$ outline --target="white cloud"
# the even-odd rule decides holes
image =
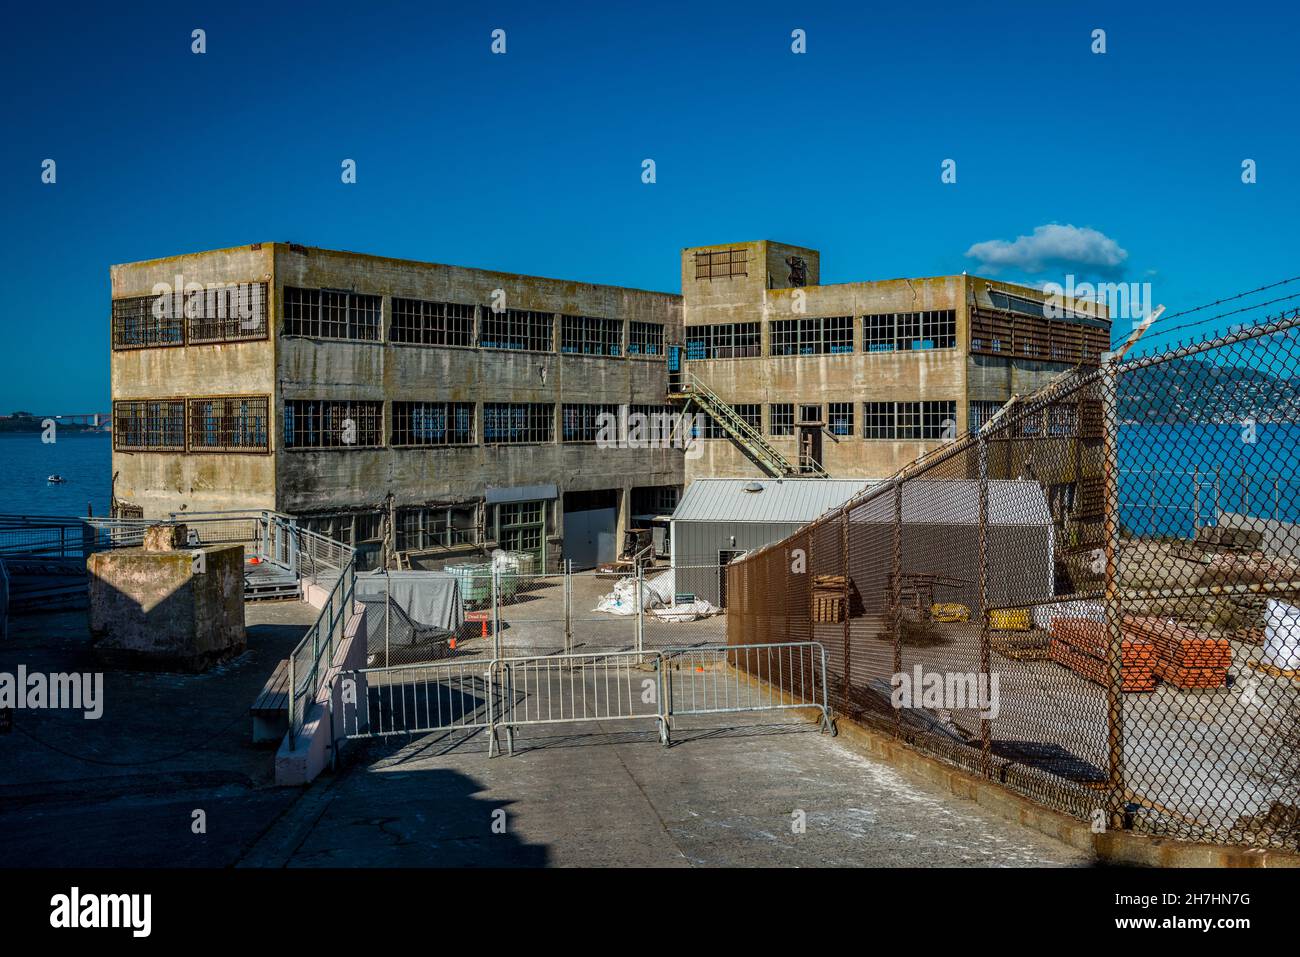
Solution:
[[[978,261],[986,269],[994,272],[1003,268],[1014,268],[1030,274],[1045,272],[1050,269],[1063,268],[1069,271],[1108,277],[1117,277],[1123,273],[1128,254],[1117,242],[1095,229],[1070,225],[1050,224],[1035,227],[1032,236],[1020,235],[1012,243],[1005,240],[991,240],[973,244],[965,255]]]

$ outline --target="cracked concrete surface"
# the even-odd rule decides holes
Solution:
[[[591,723],[567,733],[522,733],[516,756],[487,759],[484,735],[427,735],[399,745],[369,742],[323,790],[319,802],[288,812],[243,862],[255,866],[869,866],[1080,866],[1090,863],[1089,855],[989,814],[971,802],[927,790],[886,765],[867,760],[797,719],[725,725],[716,718],[675,732],[673,748],[662,749],[652,732]]]

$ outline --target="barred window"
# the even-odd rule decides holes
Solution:
[[[145,348],[179,346],[184,344],[183,316],[162,308],[154,309],[160,298],[152,295],[112,300],[112,347],[115,351]]]
[[[191,452],[269,452],[269,398],[265,396],[228,396],[187,400],[188,447]]]
[[[381,297],[347,291],[304,289],[285,286],[284,291],[283,314],[285,335],[318,338],[369,341],[380,341],[381,311]]]
[[[992,418],[1005,403],[997,401],[976,400],[968,403],[968,418],[970,429],[977,432]]]
[[[1076,434],[1078,425],[1078,405],[1071,403],[1058,403],[1048,406],[1048,430],[1050,435],[1057,436],[1071,436]]]
[[[734,412],[753,429],[761,432],[761,404],[755,403],[748,403],[744,404],[737,404],[732,406]]]
[[[897,437],[901,439],[920,439],[922,435],[922,403],[918,401],[896,403]]]
[[[687,437],[684,432],[689,413],[683,413],[680,409],[667,405],[655,405],[633,404],[628,407],[628,431],[629,437],[661,445],[669,445],[679,443]]]
[[[770,434],[774,436],[789,436],[794,434],[794,405],[790,403],[778,403],[769,405],[770,429]]]
[[[482,313],[482,329],[479,342],[483,348],[513,350],[554,352],[553,334],[554,318],[552,313],[536,311],[509,309],[494,313],[490,307],[484,307]]]
[[[742,277],[747,276],[748,250],[742,248],[713,251],[699,251],[694,254],[696,279],[708,279]]]
[[[298,516],[298,525],[305,530],[330,538],[348,545],[359,545],[369,542],[374,543],[382,540],[383,516],[380,511],[350,511],[341,513],[310,513]]]
[[[805,424],[820,425],[822,422],[822,408],[820,404],[801,404],[799,407],[798,423]]]
[[[761,355],[761,328],[759,322],[747,322],[687,327],[686,332],[686,359],[697,360],[744,357],[755,357]]]
[[[414,551],[437,548],[446,548],[464,544],[479,544],[477,516],[477,505],[473,504],[403,508],[398,511],[395,546],[398,551]]]
[[[546,511],[543,502],[500,503],[496,508],[498,542],[505,551],[516,551],[539,552],[542,547],[546,524]]]
[[[922,404],[922,438],[931,440],[956,438],[956,401],[927,401]]]
[[[622,354],[623,322],[617,319],[567,315],[562,315],[561,320],[561,353],[606,356],[618,356]]]
[[[383,446],[383,403],[378,401],[287,400],[284,406],[284,444],[286,448],[295,449],[378,448]]]
[[[691,425],[691,437],[706,439],[722,439],[726,437],[724,429],[708,412],[696,412]]]
[[[897,438],[897,429],[895,411],[895,402],[865,402],[863,409],[863,438],[868,439],[876,439],[891,440]]]
[[[552,443],[554,436],[554,405],[549,403],[484,403],[484,441],[488,444]]]
[[[393,401],[392,406],[391,444],[396,447],[417,447],[463,445],[475,444],[474,402],[447,402]]]
[[[892,352],[896,349],[895,336],[894,314],[874,314],[863,316],[863,324],[864,352]]]
[[[915,439],[935,440],[956,437],[956,402],[949,400],[936,401],[872,402],[864,403],[863,437],[869,439]]]
[[[617,405],[603,404],[565,404],[562,408],[562,442],[596,442],[603,428],[608,429],[611,421],[617,436],[619,409]]]
[[[127,400],[114,402],[112,436],[114,449],[125,451],[185,451],[185,402],[182,398],[156,400]]]
[[[956,311],[950,309],[900,313],[872,314],[863,317],[864,337],[864,350],[868,352],[893,351],[907,351],[956,348]]]
[[[1011,416],[1012,424],[1012,435],[1025,437],[1035,437],[1041,435],[1043,430],[1044,411],[1040,409],[1037,413],[1028,415],[1018,415],[1013,412]]]
[[[848,436],[854,435],[854,402],[831,402],[828,407],[828,429],[833,435]]]
[[[662,356],[664,352],[664,324],[630,321],[629,326],[629,336],[628,355]]]
[[[237,283],[204,290],[202,295],[196,294],[185,299],[184,312],[188,325],[188,341],[192,344],[214,343],[265,339],[268,333],[266,299],[267,287],[266,283]]]
[[[472,347],[475,343],[475,306],[466,304],[430,301],[393,297],[390,340],[395,343],[410,344]]]
[[[853,348],[852,316],[836,317],[815,317],[774,321],[770,324],[771,332],[771,355],[811,355],[851,353]]]

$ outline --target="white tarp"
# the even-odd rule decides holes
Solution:
[[[1262,657],[1266,663],[1285,670],[1300,669],[1300,608],[1281,602],[1269,599],[1266,606],[1267,614],[1265,637],[1265,645]]]
[[[636,615],[639,607],[643,607],[657,617],[667,621],[689,621],[717,613],[719,609],[706,601],[699,600],[674,606],[675,584],[675,574],[671,569],[642,579],[639,603],[637,592],[637,578],[630,576],[619,579],[611,592],[600,599],[594,610],[617,615]]]
[[[1080,618],[1095,621],[1106,621],[1104,606],[1096,600],[1080,600],[1072,601],[1064,600],[1057,603],[1035,606],[1033,610],[1033,619],[1035,626],[1041,629],[1050,630],[1052,618]]]

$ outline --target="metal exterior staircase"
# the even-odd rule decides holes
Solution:
[[[682,369],[674,378],[676,387],[670,386],[669,399],[685,402],[688,407],[692,402],[709,415],[750,458],[774,477],[828,477],[828,473],[815,461],[807,460],[800,466],[789,462],[782,453],[767,441],[760,432],[738,415],[733,408],[714,393],[694,374]]]

